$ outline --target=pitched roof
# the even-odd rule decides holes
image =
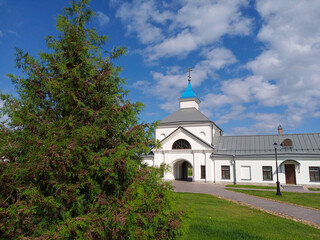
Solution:
[[[203,114],[198,110],[195,108],[183,108],[172,114],[160,121],[160,124],[175,124],[179,123],[196,122],[211,122],[211,120],[209,119]]]
[[[194,134],[183,127],[179,126],[181,127],[179,127],[171,133],[165,138],[162,141],[161,139],[161,143],[162,143],[168,139],[173,135],[180,130],[183,131],[188,134],[193,138],[202,143],[210,148],[212,148],[213,150],[214,147]]]
[[[278,145],[277,152],[280,154],[288,154],[292,153],[297,154],[320,154],[320,133],[306,133],[304,134],[292,134],[270,135],[255,135],[233,136],[222,136],[214,137],[213,143],[215,147],[215,154],[228,155],[251,155],[270,154],[274,154],[274,148],[273,144],[276,142]],[[282,142],[287,138],[292,140],[292,147],[282,146]]]

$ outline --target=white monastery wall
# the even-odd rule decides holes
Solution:
[[[154,161],[152,156],[144,158],[144,162],[150,166],[159,166],[163,163],[170,165],[173,170],[166,173],[165,172],[164,179],[169,180],[173,180],[178,176],[182,176],[174,168],[175,164],[179,165],[186,161],[190,163],[193,168],[193,181],[197,181],[223,183],[251,184],[274,185],[276,181],[276,165],[274,156],[257,156],[235,157],[235,162],[232,156],[214,156],[214,159],[210,158],[211,152],[210,150],[194,150],[187,149],[183,150],[155,150]],[[295,164],[295,177],[297,185],[319,185],[319,182],[314,182],[310,181],[309,167],[320,167],[320,162],[317,157],[307,156],[298,156],[292,157],[279,155],[278,159],[279,173],[279,180],[281,185],[286,184],[285,165],[288,164]],[[272,180],[263,180],[263,166],[272,166]],[[229,166],[230,170],[230,179],[222,179],[222,166]],[[205,178],[201,180],[201,166],[205,166]],[[178,166],[178,171],[183,171]],[[185,138],[192,144],[190,139]],[[171,147],[171,142],[169,144]]]
[[[216,131],[214,127],[213,130],[210,125],[197,126],[187,125],[188,126],[183,126],[184,128],[203,140],[207,142],[209,144],[211,144],[211,139],[212,135],[210,134],[215,134]],[[156,129],[156,139],[160,140],[161,141],[168,136],[178,128],[179,127],[176,126],[172,127],[160,128]]]
[[[178,128],[176,127],[168,127],[164,128],[157,128],[156,131],[155,137],[156,139],[161,141],[168,136],[174,131]]]
[[[220,160],[215,160],[214,163],[214,168],[215,182],[220,183],[233,183],[234,181],[234,169],[232,163],[232,159],[228,160],[226,159],[222,159]],[[230,179],[223,179],[222,176],[222,166],[229,166],[230,168]]]
[[[234,181],[239,184],[274,184],[277,178],[276,173],[276,164],[274,156],[263,156],[235,158],[235,165],[232,156],[228,157],[224,157],[214,156],[214,166],[215,182],[228,182],[233,183]],[[305,156],[297,157],[294,158],[280,155],[278,159],[278,172],[280,184],[287,184],[286,181],[285,166],[283,165],[290,164],[295,164],[295,177],[297,185],[301,184],[308,185],[319,185],[319,182],[314,182],[310,181],[309,167],[320,167],[320,163],[319,159]],[[263,166],[272,166],[272,180],[263,180]],[[230,166],[230,179],[222,179],[221,172],[221,166]]]
[[[175,141],[179,139],[183,139],[187,140],[190,144],[191,145],[191,149],[198,150],[202,150],[206,149],[203,145],[193,139],[182,132],[178,132],[177,134],[174,138],[166,139],[162,144],[162,149],[165,150],[171,150],[172,152],[176,151],[180,151],[178,150],[172,150],[172,146]]]
[[[184,128],[189,131],[195,135],[209,144],[211,144],[211,127],[209,126],[188,126]]]
[[[199,104],[197,102],[193,101],[181,101],[180,104],[180,108],[194,108],[199,109]]]
[[[152,165],[153,167],[154,162],[154,158],[152,157],[153,158],[149,157],[144,157],[143,160],[144,163],[151,167]]]
[[[301,173],[303,173],[298,175],[297,183],[301,182],[302,184],[315,185],[319,185],[319,182],[310,182],[310,178],[309,174],[303,174],[304,173],[309,173],[309,167],[320,167],[320,159],[316,159],[312,160],[304,160],[306,161],[301,160],[300,163],[301,161],[300,169],[297,170]]]

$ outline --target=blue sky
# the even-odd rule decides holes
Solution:
[[[109,42],[105,47],[106,51],[118,45],[126,46],[129,52],[116,63],[123,67],[122,77],[127,78],[127,87],[130,91],[130,100],[143,102],[146,106],[140,117],[142,121],[149,122],[162,119],[179,108],[178,99],[187,86],[187,70],[190,66],[193,70],[191,74],[193,90],[201,101],[200,110],[224,130],[225,134],[233,135],[246,134],[277,134],[277,125],[282,124],[285,133],[320,132],[320,1],[316,0],[265,0],[257,1],[235,0],[178,0],[174,1],[142,0],[123,1],[119,0],[92,0],[91,5],[97,16],[89,25],[97,28],[98,32],[109,36]],[[16,94],[7,73],[22,75],[15,67],[14,56],[15,46],[35,56],[41,51],[46,51],[45,36],[56,35],[55,22],[56,17],[69,2],[65,0],[0,0],[0,90],[5,93]]]

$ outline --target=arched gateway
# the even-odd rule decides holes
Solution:
[[[173,171],[174,179],[177,180],[192,181],[192,165],[187,161],[182,159],[177,161],[173,164]]]

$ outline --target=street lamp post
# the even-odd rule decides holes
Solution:
[[[275,141],[274,146],[275,152],[276,166],[277,182],[276,181],[277,186],[277,190],[276,195],[282,196],[280,195],[282,195],[280,191],[280,184],[278,174],[278,169],[277,154],[277,149],[278,145]]]

